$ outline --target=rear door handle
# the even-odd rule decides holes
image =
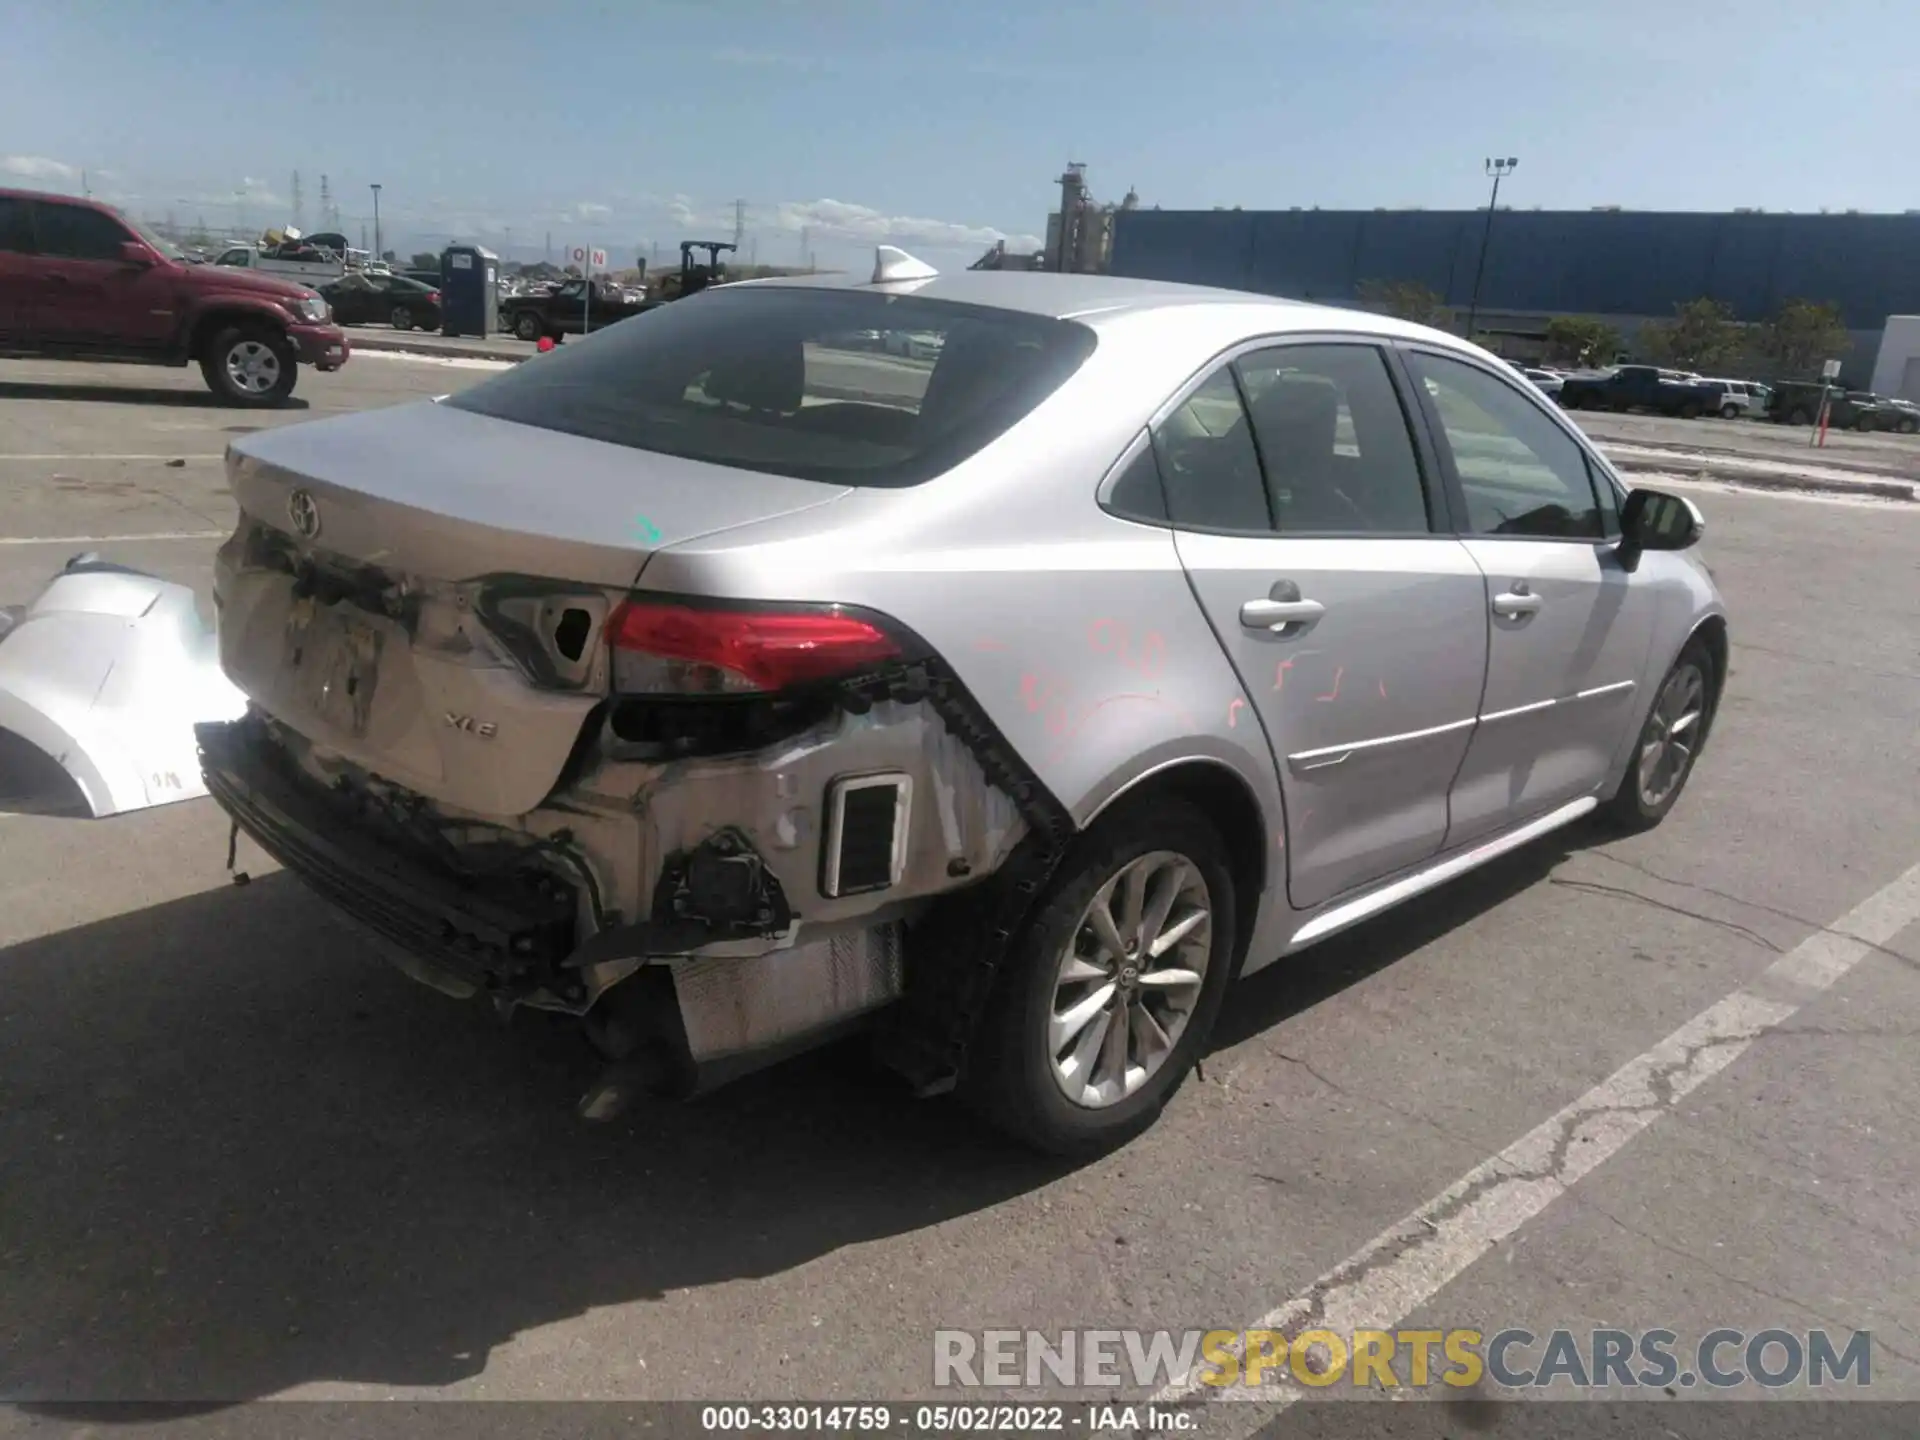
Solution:
[[[1514,583],[1510,590],[1494,596],[1491,603],[1493,611],[1499,615],[1511,618],[1531,615],[1539,611],[1543,604],[1542,598],[1531,593],[1525,581]]]
[[[1320,602],[1304,599],[1280,600],[1263,598],[1244,602],[1240,609],[1240,624],[1251,629],[1265,629],[1278,633],[1285,631],[1289,626],[1311,624],[1324,616],[1325,608]]]

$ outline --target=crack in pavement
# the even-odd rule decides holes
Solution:
[[[1640,863],[1622,858],[1603,849],[1593,849],[1584,853],[1638,873],[1662,884],[1707,895],[1794,922],[1816,933],[1826,933],[1866,947],[1873,952],[1911,967],[1920,968],[1920,959],[1834,927],[1826,927],[1793,911],[1773,906],[1709,886],[1664,875]]]
[[[1598,882],[1565,878],[1558,875],[1548,875],[1549,884],[1585,892],[1633,900],[1670,913],[1724,929],[1748,939],[1775,955],[1786,953],[1784,947],[1753,930],[1738,923],[1692,910],[1622,887],[1613,886]]]
[[[1624,1144],[1624,1136],[1604,1154],[1576,1154],[1576,1147],[1604,1142],[1609,1121],[1618,1121],[1626,1137],[1638,1132],[1742,1052],[1769,1023],[1756,1012],[1741,1018],[1741,1008],[1780,1009],[1754,999],[1745,1007],[1724,1002],[1701,1018],[1726,1010],[1719,1029],[1688,1042],[1679,1039],[1689,1027],[1616,1073],[1606,1086],[1622,1098],[1575,1102],[1312,1283],[1301,1295],[1255,1330],[1271,1331],[1290,1346],[1303,1334],[1322,1328],[1344,1334],[1365,1327],[1382,1311],[1368,1289],[1369,1278],[1397,1267],[1457,1274],[1501,1239],[1478,1240],[1474,1232],[1500,1213],[1501,1203],[1537,1187],[1557,1198]],[[1196,1387],[1190,1374],[1154,1398],[1170,1400],[1191,1394]],[[1244,1336],[1224,1349],[1244,1359]],[[1422,1264],[1428,1251],[1439,1252],[1439,1265]]]
[[[1583,1199],[1584,1206],[1624,1231],[1664,1252],[1693,1263],[1720,1280],[1768,1300],[1797,1307],[1837,1330],[1855,1327],[1796,1296],[1771,1290],[1723,1270],[1707,1258],[1684,1247],[1661,1239],[1627,1222],[1606,1208],[1588,1199]],[[1920,1356],[1911,1355],[1885,1342],[1879,1330],[1872,1333],[1875,1348],[1909,1363],[1920,1364]]]

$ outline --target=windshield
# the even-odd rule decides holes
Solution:
[[[710,290],[621,321],[586,341],[525,364],[445,401],[453,408],[639,449],[736,468],[846,485],[891,487],[917,484],[956,465],[1014,425],[1060,386],[1084,361],[1097,343],[1092,331],[1075,323],[1017,312],[869,292],[755,285]]]

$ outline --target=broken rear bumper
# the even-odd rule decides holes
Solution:
[[[556,874],[526,862],[483,874],[461,871],[406,852],[384,833],[356,820],[315,785],[292,774],[258,718],[195,726],[206,788],[232,819],[266,852],[363,928],[395,946],[415,963],[406,967],[435,987],[458,994],[484,991],[521,997],[544,989],[569,1000],[581,981],[560,968],[577,943],[578,898],[574,888]]]

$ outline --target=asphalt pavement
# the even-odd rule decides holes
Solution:
[[[1851,1331],[1873,1331],[1872,1393],[1920,1399],[1920,1122],[1912,1100],[1920,1006],[1919,506],[1700,489],[1710,562],[1733,610],[1733,680],[1713,741],[1674,815],[1628,841],[1572,831],[1250,979],[1231,997],[1212,1054],[1154,1131],[1120,1153],[1077,1169],[1011,1152],[944,1101],[911,1102],[844,1049],[805,1058],[682,1108],[643,1108],[609,1129],[582,1128],[571,1109],[594,1069],[568,1027],[451,1002],[381,967],[315,899],[242,843],[245,888],[225,877],[226,826],[207,800],[93,822],[0,801],[0,1394],[19,1402],[356,1397],[499,1399],[874,1399],[932,1395],[935,1329],[1238,1328],[1313,1312],[1399,1328]],[[0,604],[22,601],[71,553],[84,548],[198,584],[233,515],[218,458],[235,433],[453,391],[484,371],[364,354],[335,376],[302,373],[298,409],[259,415],[216,407],[190,372],[21,364],[0,371]],[[1474,1392],[1453,1394],[1452,1422],[1475,1428]]]

